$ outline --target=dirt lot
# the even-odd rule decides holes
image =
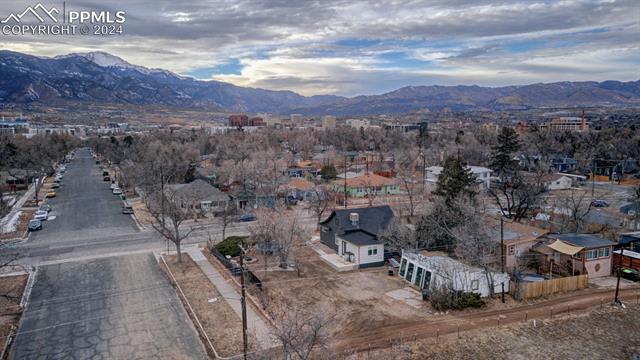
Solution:
[[[17,325],[21,315],[22,311],[19,305],[28,277],[27,275],[21,275],[15,276],[0,277],[0,353],[5,345],[5,343],[12,327]]]
[[[192,307],[219,355],[223,357],[236,355],[242,352],[242,332],[241,319],[226,302],[204,274],[188,255],[182,255],[182,264],[178,264],[174,256],[165,257],[168,265]],[[254,340],[250,338],[248,343],[255,344]],[[209,299],[217,299],[210,304]]]
[[[337,337],[347,337],[363,330],[380,326],[396,324],[428,317],[429,313],[422,309],[418,309],[384,294],[389,291],[405,288],[406,284],[397,277],[388,276],[383,268],[343,273],[339,273],[324,263],[312,249],[305,246],[295,248],[295,258],[302,266],[302,271],[299,276],[297,271],[269,271],[265,274],[261,263],[250,264],[250,268],[263,283],[263,291],[251,289],[252,294],[257,298],[266,299],[267,308],[282,304],[325,311],[331,308],[334,312],[335,320],[330,332]],[[267,263],[277,265],[275,257]]]
[[[640,354],[640,314],[640,305],[631,305],[625,310],[613,307],[608,307],[585,314],[538,322],[534,328],[531,323],[504,327],[496,329],[463,333],[459,338],[455,335],[416,342],[398,343],[389,348],[347,357],[347,359],[470,359],[632,359]]]

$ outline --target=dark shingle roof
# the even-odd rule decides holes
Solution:
[[[615,243],[611,241],[592,235],[588,234],[562,234],[560,235],[554,235],[552,236],[558,239],[567,242],[573,245],[582,247],[587,248],[593,248],[598,247],[615,245]]]
[[[353,244],[358,246],[369,245],[374,245],[382,243],[377,240],[376,236],[364,231],[360,230],[354,230],[356,231],[351,231],[339,236],[341,238]]]
[[[392,209],[387,205],[379,206],[363,208],[347,209],[336,210],[325,220],[320,224],[324,224],[330,221],[334,216],[336,217],[338,226],[345,232],[357,230],[362,230],[375,235],[387,227],[394,215]],[[359,217],[358,225],[353,225],[349,220],[350,213],[358,213]]]

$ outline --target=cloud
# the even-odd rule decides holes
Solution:
[[[230,82],[238,85],[291,90],[307,94],[334,94],[349,95],[379,93],[407,85],[436,84],[467,84],[498,85],[569,80],[634,80],[640,78],[640,26],[637,20],[640,11],[636,0],[604,1],[591,0],[531,1],[443,0],[367,1],[328,0],[316,1],[264,0],[234,0],[177,2],[168,0],[133,0],[104,2],[76,0],[67,7],[98,10],[126,10],[125,35],[113,37],[3,37],[2,46],[8,49],[46,56],[83,51],[104,50],[139,65],[167,69],[181,74]],[[0,5],[0,15],[24,9],[24,0],[7,0]]]

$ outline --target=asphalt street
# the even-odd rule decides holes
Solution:
[[[11,355],[12,359],[200,359],[207,358],[196,333],[170,284],[162,273],[152,253],[97,258],[95,256],[127,251],[130,246],[157,248],[165,243],[153,233],[138,231],[131,217],[120,213],[122,202],[109,191],[108,183],[103,183],[99,171],[88,151],[78,151],[78,158],[67,166],[67,173],[57,198],[50,202],[53,207],[52,220],[45,222],[43,230],[31,236],[29,240],[17,249],[33,264],[39,264],[36,278]],[[66,255],[64,262],[42,265],[43,260],[55,258]],[[89,259],[78,260],[85,254],[91,255]]]
[[[35,284],[14,345],[13,359],[203,359],[206,355],[199,339],[177,297],[175,291],[158,268],[158,264],[152,254],[140,254],[57,264],[39,267]]]

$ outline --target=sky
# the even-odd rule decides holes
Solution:
[[[491,1],[435,0],[427,1],[267,0],[205,1],[147,0],[108,1],[71,0],[66,2],[67,9],[103,11],[126,11],[122,36],[44,36],[0,35],[0,48],[43,56],[53,56],[75,52],[106,51],[134,64],[152,68],[160,68],[204,80],[217,80],[244,86],[293,91],[306,95],[329,94],[348,96],[377,94],[412,85],[466,85],[499,86],[564,81],[640,80],[640,0]],[[3,0],[0,4],[0,18],[21,10],[37,1]],[[41,1],[44,6],[61,6],[61,2]]]

